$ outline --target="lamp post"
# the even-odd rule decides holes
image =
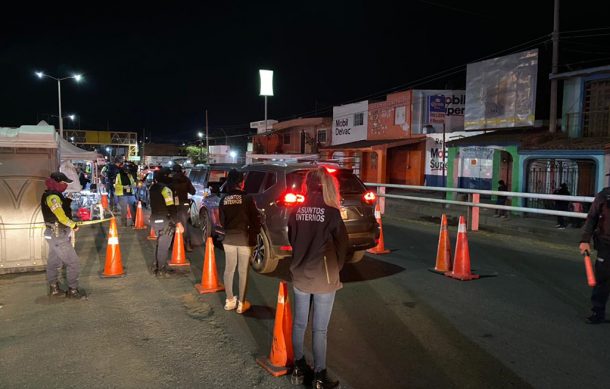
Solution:
[[[235,163],[235,159],[237,155],[237,152],[233,150],[232,149],[229,153],[230,157],[232,158],[232,162]]]
[[[267,131],[267,96],[273,96],[273,70],[259,70],[260,80],[260,96],[264,96],[265,100],[265,109],[264,113],[265,127],[265,134]]]
[[[36,72],[36,75],[41,79],[44,77],[50,78],[57,81],[58,93],[58,107],[59,115],[58,113],[59,121],[60,137],[63,138],[63,121],[61,103],[61,81],[68,79],[73,79],[77,82],[79,82],[83,79],[81,74],[76,74],[71,76],[60,78],[54,77],[46,74],[42,72]]]
[[[203,142],[202,137],[203,139],[203,134],[202,132],[198,132],[198,136],[200,139],[200,160],[202,164],[203,162]]]

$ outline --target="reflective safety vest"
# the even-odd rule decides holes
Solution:
[[[132,175],[128,173],[122,171],[116,176],[115,183],[115,195],[119,196],[128,195],[134,195],[134,189],[136,184],[134,179]]]
[[[151,211],[151,215],[159,216],[164,217],[171,215],[175,215],[176,209],[174,202],[173,194],[170,188],[160,183],[156,183],[150,186],[149,192]]]
[[[64,198],[60,192],[46,190],[41,197],[41,210],[45,223],[59,223],[70,228],[74,228],[77,224],[70,218],[72,217],[70,203],[72,202],[68,199]]]

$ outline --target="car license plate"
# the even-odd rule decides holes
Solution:
[[[348,217],[347,209],[345,208],[341,208],[340,210],[341,214],[341,218],[344,220],[346,220]]]

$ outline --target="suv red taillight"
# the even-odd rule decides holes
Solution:
[[[362,201],[367,204],[370,205],[374,205],[377,198],[376,194],[372,191],[368,191],[366,192],[365,192],[362,198]]]
[[[293,206],[304,202],[305,197],[301,194],[290,192],[286,192],[277,202],[285,206]]]

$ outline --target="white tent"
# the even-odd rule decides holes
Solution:
[[[93,151],[87,151],[80,148],[72,144],[66,140],[58,137],[59,148],[59,152],[60,160],[63,161],[71,160],[76,161],[96,161],[99,155],[99,154]]]

